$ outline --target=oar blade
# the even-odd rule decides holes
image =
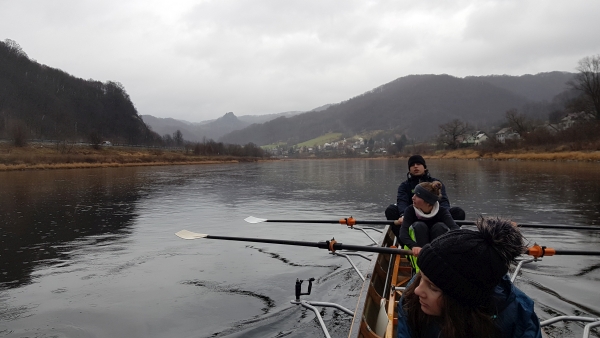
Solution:
[[[196,239],[205,238],[209,235],[208,234],[204,234],[192,232],[187,230],[182,230],[178,232],[175,235],[183,239],[189,239],[187,240]]]
[[[264,219],[253,217],[254,216],[250,216],[244,219],[246,222],[254,224],[259,223],[266,222],[267,220],[268,219]]]

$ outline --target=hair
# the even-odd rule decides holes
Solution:
[[[510,264],[515,262],[517,257],[526,250],[523,236],[513,222],[505,219],[480,217],[477,221],[477,231],[465,230],[455,230],[437,238],[422,250],[418,260],[421,271],[406,290],[402,306],[406,312],[408,324],[417,337],[423,336],[431,323],[438,323],[442,337],[498,337],[502,334],[493,319],[497,313],[496,304],[493,298],[494,288],[506,273]],[[420,283],[423,270],[432,282],[436,283],[434,276],[440,283],[435,285],[442,290],[440,316],[430,316],[422,312],[418,295],[414,292]],[[449,267],[457,277],[470,278],[468,274],[475,269],[484,275],[475,277],[482,283],[481,297],[470,303],[468,297],[452,287],[451,275],[439,276],[438,260],[443,260]],[[482,250],[495,254],[491,256],[491,261],[483,254],[472,256],[472,251],[484,252]],[[430,255],[426,260],[424,256],[437,251],[437,256]],[[430,276],[425,270],[430,271]]]
[[[415,289],[419,286],[421,279],[421,271],[415,277],[412,283],[406,290],[404,296],[404,301],[402,305],[407,314],[407,322],[416,337],[424,337],[429,327],[435,323],[440,327],[440,336],[446,338],[473,337],[501,337],[501,332],[494,322],[492,316],[494,312],[492,306],[474,308],[462,304],[452,297],[442,293],[441,316],[431,316],[424,313],[421,308],[419,298],[415,293]]]
[[[419,185],[440,198],[442,195],[441,196],[442,183],[438,181],[434,181],[432,182],[425,182],[419,183]]]

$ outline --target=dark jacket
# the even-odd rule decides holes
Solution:
[[[429,175],[429,171],[426,171],[424,175],[418,176],[413,176],[409,173],[407,173],[407,180],[401,183],[398,188],[397,199],[397,209],[401,217],[404,213],[405,209],[412,204],[412,197],[414,194],[414,190],[417,185],[422,182],[426,182],[441,181],[438,179],[434,178]],[[450,203],[446,193],[445,187],[442,182],[442,187],[441,192],[442,196],[439,202],[441,207],[445,208],[450,209]]]
[[[403,221],[399,231],[399,237],[400,241],[411,249],[415,246],[418,246],[416,242],[410,237],[409,229],[412,224],[418,221],[425,223],[430,229],[435,224],[439,222],[446,224],[449,230],[459,229],[459,226],[455,222],[447,209],[440,206],[436,215],[428,219],[419,219],[415,213],[414,206],[410,205],[405,209]]]
[[[512,284],[507,274],[496,287],[494,291],[494,301],[498,310],[498,314],[495,320],[501,332],[501,337],[506,338],[512,337],[517,338],[542,338],[540,322],[534,311],[534,301]],[[397,338],[402,338],[415,337],[408,325],[406,316],[408,316],[402,307],[404,298],[401,297],[398,307],[398,315]],[[425,337],[439,338],[439,327],[430,327]]]

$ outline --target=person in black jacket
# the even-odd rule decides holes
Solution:
[[[444,234],[450,230],[454,230],[459,229],[449,212],[448,209],[441,207],[439,202],[441,195],[442,184],[438,181],[432,182],[423,182],[415,187],[412,199],[413,204],[407,207],[403,214],[403,219],[399,233],[399,240],[413,252],[413,256],[418,257],[420,251],[423,246],[429,243],[434,239]],[[414,237],[410,235],[410,228],[412,228]],[[397,219],[393,225],[400,225]]]
[[[436,181],[443,182],[438,179],[431,177],[427,168],[426,163],[421,155],[412,155],[408,161],[409,172],[407,174],[407,180],[401,183],[398,188],[396,204],[389,205],[385,211],[386,218],[389,220],[398,220],[398,225],[402,223],[404,211],[408,206],[412,205],[412,197],[414,194],[414,190],[417,185],[422,182],[431,182]],[[441,193],[441,197],[439,201],[440,207],[448,209],[454,220],[464,220],[466,216],[464,210],[459,207],[451,207],[444,185],[442,183]],[[397,229],[393,229],[398,237]]]

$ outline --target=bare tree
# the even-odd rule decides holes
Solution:
[[[95,131],[92,131],[89,136],[89,139],[91,147],[95,149],[100,149],[100,145],[102,141],[102,139],[99,133]]]
[[[183,136],[180,130],[178,129],[177,131],[173,133],[173,139],[175,143],[178,147],[182,146],[184,142]]]
[[[579,72],[573,81],[569,82],[572,88],[582,92],[589,101],[593,107],[592,114],[600,121],[600,54],[597,55],[583,58],[577,63],[580,65],[576,68]]]
[[[164,134],[162,137],[163,142],[166,147],[170,147],[174,144],[172,136],[169,134]]]
[[[441,143],[452,149],[457,149],[459,145],[461,137],[466,135],[470,133],[473,129],[471,125],[458,119],[455,119],[447,123],[439,126],[440,130],[440,134],[438,138]]]
[[[518,113],[517,109],[514,108],[507,111],[505,116],[510,127],[515,131],[522,137],[527,133],[533,130],[534,125],[534,121],[530,118],[523,114]]]
[[[14,143],[15,146],[19,147],[23,147],[27,145],[27,138],[28,136],[27,132],[27,128],[24,122],[20,121],[19,121],[13,126],[12,131],[12,139]]]

